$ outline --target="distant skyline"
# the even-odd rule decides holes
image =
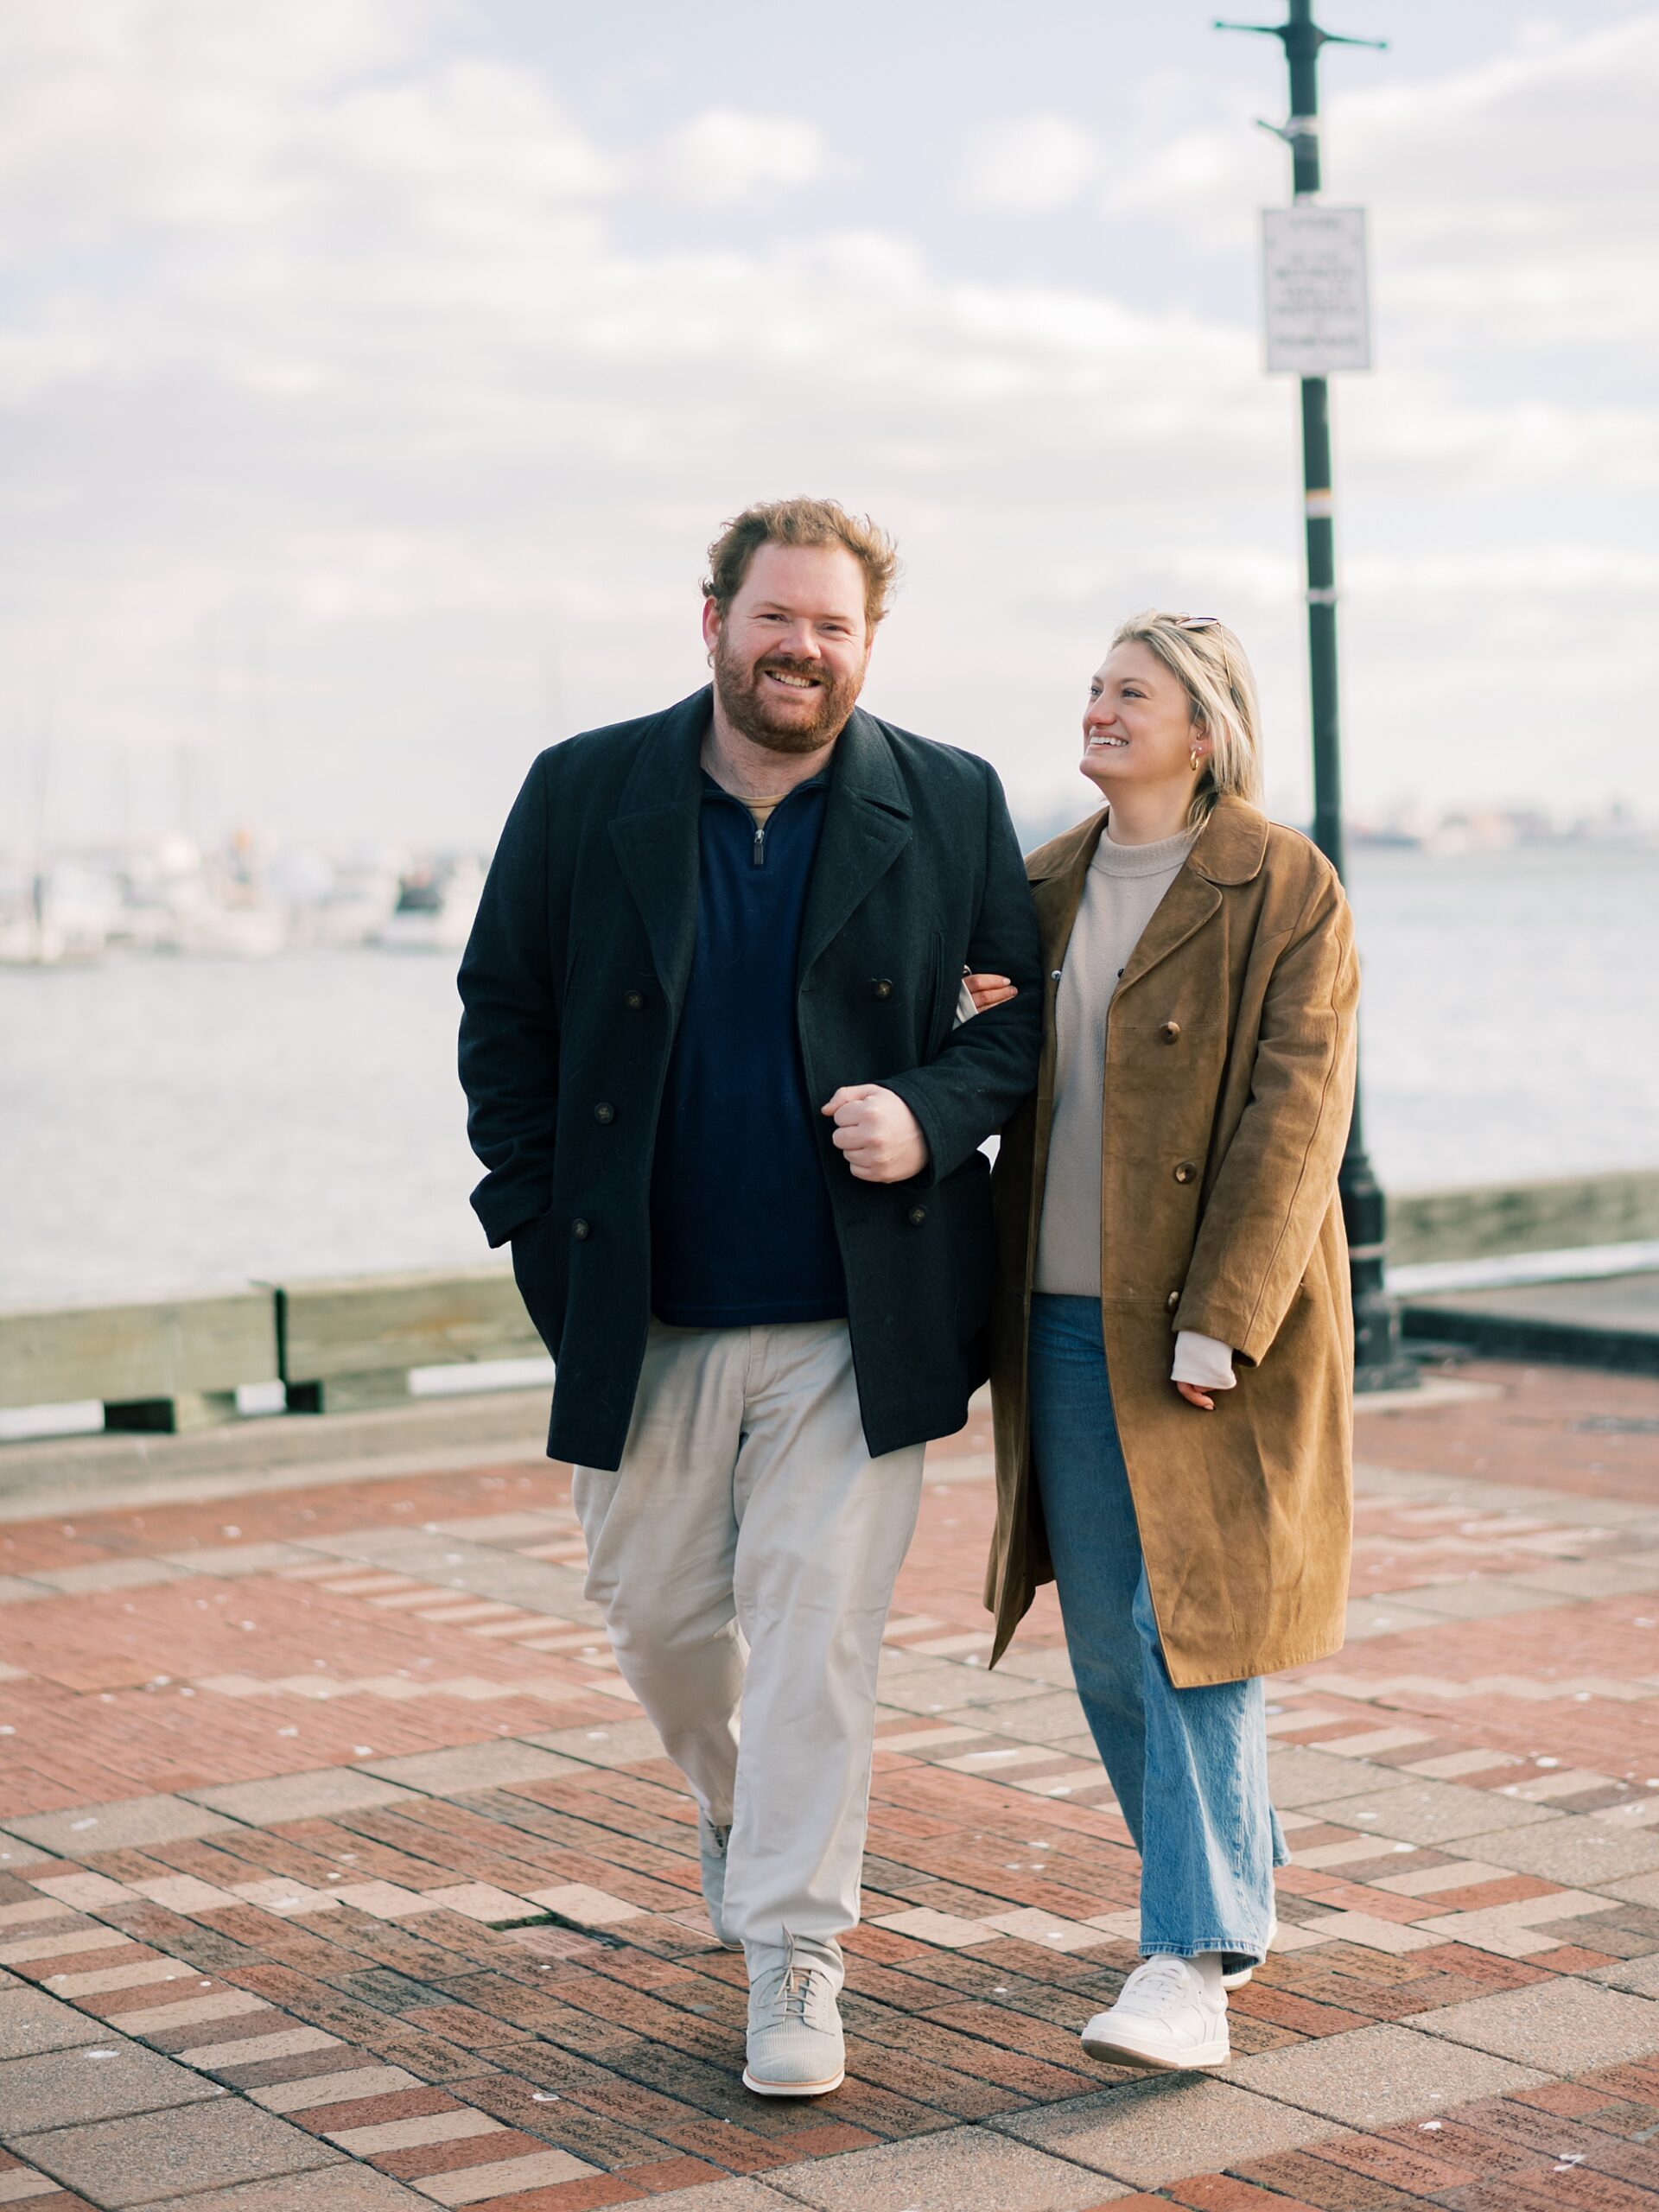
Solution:
[[[1283,119],[1278,43],[1211,31],[1211,9],[1060,0],[843,6],[808,18],[741,0],[697,11],[640,0],[582,11],[558,0],[79,0],[0,16],[0,416],[8,447],[0,596],[0,845],[251,821],[276,836],[487,843],[534,751],[569,731],[663,705],[702,681],[696,585],[720,520],[751,499],[807,489],[872,512],[899,537],[906,573],[865,695],[875,712],[992,758],[1026,816],[1090,800],[1074,769],[1082,693],[1116,618],[1148,602],[1224,613],[1246,638],[1263,685],[1273,810],[1294,820],[1307,810],[1295,384],[1261,372],[1256,211],[1287,198],[1287,155],[1252,118]],[[1336,386],[1345,732],[1351,805],[1373,816],[1400,802],[1659,810],[1650,662],[1659,565],[1659,268],[1655,260],[1659,7],[1588,0],[1553,10],[1478,0],[1320,0],[1329,29],[1390,39],[1390,53],[1326,52],[1326,197],[1370,210],[1376,370]]]

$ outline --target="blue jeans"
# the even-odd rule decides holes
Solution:
[[[1033,1298],[1029,1346],[1029,1394],[1033,1464],[1078,1695],[1120,1807],[1141,1856],[1141,1955],[1230,1953],[1229,1965],[1263,1957],[1273,1911],[1272,1869],[1289,1858],[1268,1792],[1264,1691],[1260,1679],[1181,1689],[1173,1686],[1162,1653],[1109,1383],[1098,1299],[1039,1294]]]

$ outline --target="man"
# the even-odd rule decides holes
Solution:
[[[1039,949],[1020,855],[997,779],[987,763],[887,726],[855,707],[897,562],[889,540],[833,503],[798,499],[749,509],[712,546],[702,617],[714,684],[660,714],[577,736],[538,758],[506,823],[461,970],[461,1071],[474,1147],[488,1171],[473,1199],[493,1245],[509,1239],[524,1301],[557,1364],[549,1454],[575,1462],[574,1498],[619,1667],[697,1798],[703,1891],[717,1939],[745,1951],[751,1986],[746,2084],[763,2095],[818,2095],[842,2079],[839,1936],[856,1923],[880,1636],[918,1509],[925,1442],[958,1429],[986,1367],[992,1247],[984,1141],[1034,1084],[1039,1046]],[[1019,996],[957,1027],[958,983],[966,965],[1009,976]]]

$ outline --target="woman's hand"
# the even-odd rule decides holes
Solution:
[[[1175,1388],[1189,1403],[1206,1412],[1216,1409],[1212,1392],[1235,1388],[1236,1379],[1231,1347],[1196,1332],[1180,1331],[1177,1335],[1171,1378]]]
[[[963,982],[973,1001],[976,1014],[1013,1000],[1019,995],[1008,976],[986,973],[968,973],[964,971]]]

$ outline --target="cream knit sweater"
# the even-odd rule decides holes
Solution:
[[[1102,1158],[1107,1028],[1115,988],[1147,924],[1187,857],[1194,837],[1191,831],[1150,844],[1121,845],[1112,842],[1109,823],[1098,841],[1065,957],[1057,994],[1054,1108],[1033,1285],[1037,1294],[1099,1297],[1101,1279]],[[1233,1382],[1230,1347],[1185,1331],[1177,1338],[1174,1378],[1224,1389]]]

